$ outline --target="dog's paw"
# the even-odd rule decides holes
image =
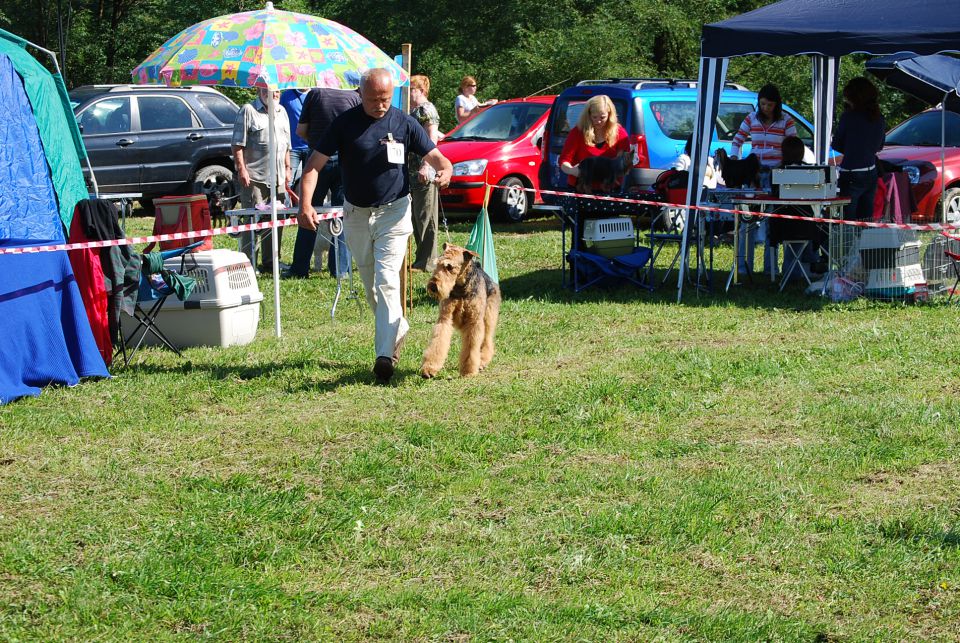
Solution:
[[[440,369],[425,365],[420,368],[420,375],[425,379],[430,379],[436,376]]]

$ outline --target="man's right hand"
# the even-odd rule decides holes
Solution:
[[[246,167],[242,167],[238,173],[240,182],[244,188],[248,188],[251,183],[250,175]]]
[[[317,231],[317,213],[315,208],[308,202],[305,203],[301,201],[301,207],[297,215],[298,228],[299,227],[312,231]]]

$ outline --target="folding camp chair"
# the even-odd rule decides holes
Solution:
[[[655,290],[650,283],[651,270],[643,270],[652,266],[652,248],[640,246],[635,248],[631,253],[611,258],[581,250],[570,250],[568,254],[572,264],[574,292],[579,292],[606,279],[617,279],[624,280],[651,291]]]
[[[137,300],[132,314],[138,325],[127,335],[120,329],[121,342],[117,352],[123,355],[125,367],[129,364],[143,343],[148,333],[152,335],[163,345],[172,351],[178,356],[182,356],[179,350],[159,328],[156,321],[168,297],[177,291],[162,280],[159,272],[149,270],[147,262],[149,255],[144,253]],[[181,257],[180,271],[183,271],[187,255],[191,251],[202,245],[203,240],[187,246],[159,252],[163,261],[176,257]],[[126,347],[136,340],[128,354]]]

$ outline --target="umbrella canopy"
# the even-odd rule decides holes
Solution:
[[[940,54],[917,56],[907,53],[874,58],[866,63],[866,70],[887,84],[930,105],[936,105],[943,102],[949,111],[960,112],[960,59]],[[944,102],[945,94],[949,95]]]
[[[161,83],[171,86],[195,84],[282,89],[323,87],[342,88],[358,86],[361,73],[371,68],[385,68],[391,71],[395,86],[404,85],[408,79],[406,72],[381,50],[357,32],[330,20],[299,13],[277,10],[268,2],[265,9],[215,17],[188,27],[167,41],[131,72],[136,83]]]

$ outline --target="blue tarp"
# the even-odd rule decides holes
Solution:
[[[960,59],[945,55],[937,54],[925,56],[914,56],[910,54],[897,54],[872,59],[866,63],[866,70],[887,84],[930,105],[939,105],[947,94],[946,106],[950,111],[960,112]]]
[[[887,54],[906,51],[921,55],[960,50],[960,23],[957,19],[960,3],[956,0],[781,0],[781,1],[717,23],[705,25],[702,31],[702,58],[725,58],[755,54],[786,56],[805,54],[817,54],[834,57],[857,53]]]
[[[26,395],[38,395],[41,387],[51,384],[76,385],[81,377],[94,376],[107,377],[108,372],[92,334],[77,284],[66,251],[25,254],[0,254],[0,337],[3,345],[0,351],[0,405]],[[65,242],[53,188],[36,121],[22,83],[9,57],[0,55],[0,128],[0,248],[31,246]]]

